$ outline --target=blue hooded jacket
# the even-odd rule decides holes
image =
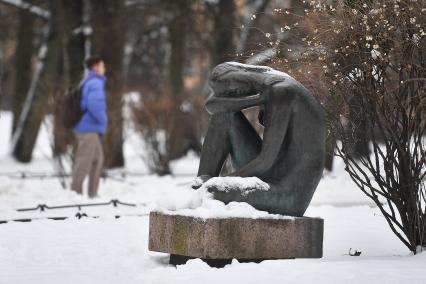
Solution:
[[[80,83],[81,92],[82,96],[80,104],[82,110],[84,114],[73,130],[76,133],[85,133],[92,132],[101,134],[105,134],[108,121],[106,109],[106,100],[105,85],[107,78],[93,71],[89,71],[87,75]]]

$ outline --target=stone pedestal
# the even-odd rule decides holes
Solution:
[[[185,263],[188,258],[199,258],[212,261],[230,260],[234,258],[240,260],[259,261],[267,259],[314,258],[322,258],[323,232],[323,218],[293,217],[279,219],[221,218],[215,218],[203,219],[195,217],[176,215],[168,215],[157,212],[151,212],[149,230],[149,250],[172,254],[171,262],[175,264]]]

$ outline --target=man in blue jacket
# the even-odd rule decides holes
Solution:
[[[81,108],[84,114],[73,130],[77,137],[78,141],[78,147],[75,160],[72,177],[72,190],[82,195],[82,184],[87,175],[89,175],[88,196],[92,198],[97,196],[98,187],[104,159],[101,138],[106,132],[108,120],[106,109],[106,101],[105,84],[107,79],[105,76],[105,66],[101,57],[93,56],[86,60],[86,66],[89,71],[80,84],[81,92]]]

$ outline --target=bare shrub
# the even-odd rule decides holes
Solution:
[[[426,1],[392,0],[373,0],[371,1],[344,1],[336,6],[332,6],[326,1],[310,1],[311,8],[307,10],[305,19],[297,28],[305,45],[303,54],[300,58],[291,62],[280,57],[275,61],[313,90],[317,89],[328,94],[323,101],[328,114],[329,131],[341,142],[336,151],[346,164],[346,170],[359,188],[376,203],[394,233],[415,254],[417,249],[426,246],[426,188],[425,183],[426,169],[425,147],[426,57]],[[372,154],[359,157],[353,154],[351,141],[361,126],[366,128],[372,148]],[[349,127],[343,127],[342,114],[347,113],[348,107],[350,112],[358,116],[358,120],[350,121]]]
[[[145,160],[151,172],[161,175],[170,174],[169,160],[169,150],[171,129],[173,126],[172,116],[173,106],[173,102],[171,98],[170,92],[164,91],[155,96],[146,97],[142,97],[141,102],[139,105],[134,106],[133,110],[134,120],[138,129],[141,133],[146,143],[145,156]]]

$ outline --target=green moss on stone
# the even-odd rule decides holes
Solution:
[[[183,224],[179,222],[180,223],[174,224],[174,226],[172,236],[171,241],[172,239],[172,243],[171,243],[173,250],[176,254],[185,255],[186,255],[187,251],[187,245],[189,230],[189,226],[182,226]],[[182,222],[185,223],[187,222]]]

